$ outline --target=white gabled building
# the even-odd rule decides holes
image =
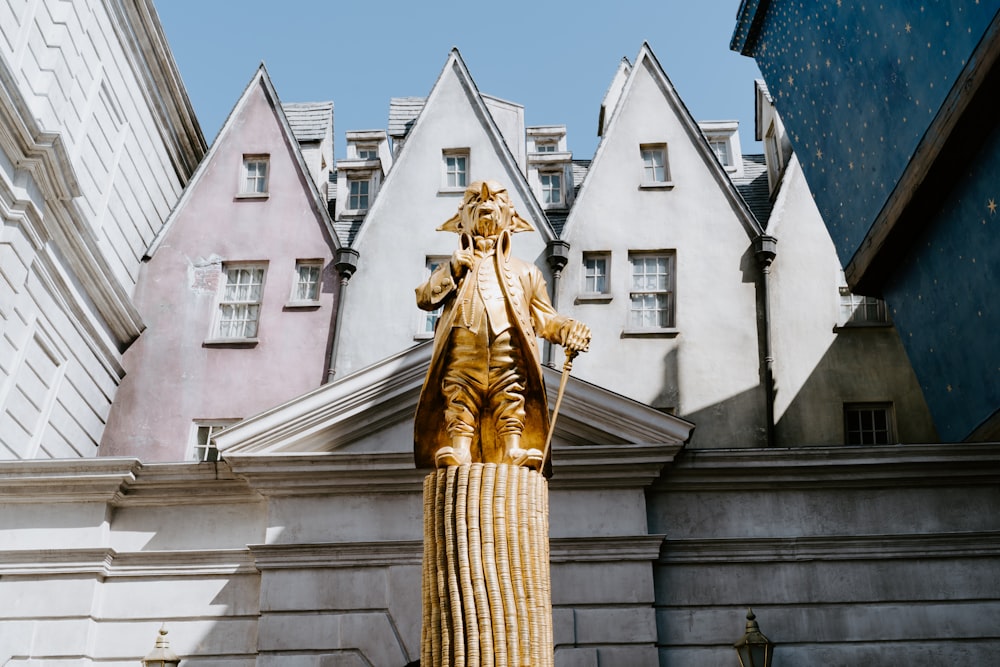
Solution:
[[[756,269],[750,246],[763,231],[647,45],[620,84],[613,107],[604,109],[603,136],[561,236],[572,248],[561,282],[560,307],[594,328],[591,352],[574,366],[579,377],[698,424],[693,445],[707,447],[757,446],[764,443],[764,392],[761,387],[757,334]]]
[[[417,309],[413,289],[425,280],[431,265],[451,256],[459,243],[455,234],[434,231],[456,212],[468,183],[489,178],[505,184],[517,211],[535,227],[536,233],[520,234],[514,238],[514,254],[532,260],[544,255],[546,243],[556,237],[525,178],[523,109],[519,105],[480,95],[458,51],[453,50],[431,91],[407,129],[404,143],[360,224],[354,226],[341,241],[359,254],[356,271],[347,287],[339,321],[334,367],[337,377],[353,373],[431,337],[433,330],[427,314]],[[338,209],[344,195],[338,194]]]
[[[149,0],[56,2],[0,2],[0,216],[3,222],[0,249],[0,459],[95,457],[109,409],[123,375],[122,354],[146,326],[132,301],[141,259],[207,148],[152,4]]]

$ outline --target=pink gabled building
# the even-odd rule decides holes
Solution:
[[[244,417],[258,413],[318,387],[325,381],[331,350],[338,279],[333,263],[338,243],[328,210],[326,189],[333,162],[333,103],[292,104],[282,108],[266,70],[261,64],[145,257],[134,299],[148,327],[123,357],[126,375],[110,413],[99,451],[102,456],[139,456],[145,461],[214,460],[217,455],[209,439],[213,432]]]

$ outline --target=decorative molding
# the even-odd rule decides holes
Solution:
[[[549,484],[552,491],[587,488],[644,488],[654,483],[660,476],[664,466],[672,462],[683,447],[683,442],[674,444],[644,445],[570,446],[553,448],[553,476]]]
[[[318,543],[278,545],[249,545],[257,570],[323,568],[382,567],[403,565],[408,566],[421,566],[423,552],[423,542],[419,540],[399,540],[380,542]]]
[[[91,458],[87,459],[0,461],[0,503],[59,503],[112,502],[119,498],[128,484],[135,480],[142,466],[138,459]]]
[[[290,454],[227,456],[226,460],[235,475],[245,480],[252,489],[266,496],[322,495],[399,492],[421,493],[425,470],[415,470],[412,453],[367,453],[325,452],[309,454]]]
[[[550,539],[550,561],[554,564],[576,562],[648,562],[657,560],[661,552],[661,547],[666,536],[660,534],[620,537],[602,537],[560,538]]]
[[[738,492],[749,490],[815,489],[826,488],[879,488],[891,486],[905,486],[915,488],[963,484],[994,484],[1000,482],[1000,443],[954,443],[929,445],[849,446],[830,447],[719,449],[689,449],[679,456],[663,479],[655,485],[655,490],[663,492],[705,491]]]
[[[1000,554],[1000,531],[979,531],[975,532],[952,533],[854,536],[848,535],[813,537],[696,539],[666,540],[663,544],[658,563],[665,565],[690,563],[695,564],[711,562],[733,564],[756,562],[780,563],[802,561],[916,559],[941,558],[997,558]]]
[[[103,0],[125,57],[133,74],[181,185],[185,185],[207,151],[207,145],[160,22],[151,0]]]
[[[329,451],[361,439],[374,431],[412,419],[433,349],[431,341],[427,341],[312,391],[282,405],[228,427],[214,437],[226,460],[239,456]],[[556,433],[557,439],[587,445],[606,445],[658,443],[678,451],[691,435],[694,425],[592,384],[571,378],[564,396]],[[559,371],[544,367],[549,402],[554,402],[559,384]],[[558,447],[557,452],[572,448]]]
[[[114,501],[116,507],[197,505],[247,503],[258,503],[263,501],[263,497],[252,489],[245,480],[234,475],[225,462],[193,462],[173,463],[143,464],[135,479],[130,481]]]
[[[201,576],[244,574],[258,574],[249,549],[190,550],[168,551],[143,551],[120,553],[109,547],[102,548],[21,550],[0,551],[0,576],[43,576],[92,574],[103,578]]]

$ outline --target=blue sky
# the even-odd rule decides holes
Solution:
[[[568,145],[577,158],[591,158],[598,142],[596,128],[600,103],[622,56],[633,62],[644,40],[648,42],[696,120],[739,120],[744,154],[762,151],[753,140],[753,79],[761,77],[753,60],[730,51],[728,46],[735,24],[739,0],[649,0],[590,3],[545,0],[484,3],[314,0],[245,0],[237,4],[221,0],[156,0],[155,4],[185,84],[207,140],[211,142],[260,62],[264,60],[282,102],[335,101],[335,155],[343,158],[345,130],[385,129],[391,96],[427,96],[453,47],[457,47],[480,91],[524,105],[527,125],[566,124]]]

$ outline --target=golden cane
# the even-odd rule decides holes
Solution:
[[[556,401],[550,421],[549,429],[544,447],[542,461],[546,461],[548,458],[556,420],[572,366],[574,358],[579,354],[579,350],[572,349],[568,352],[563,366],[559,389],[557,395]]]

